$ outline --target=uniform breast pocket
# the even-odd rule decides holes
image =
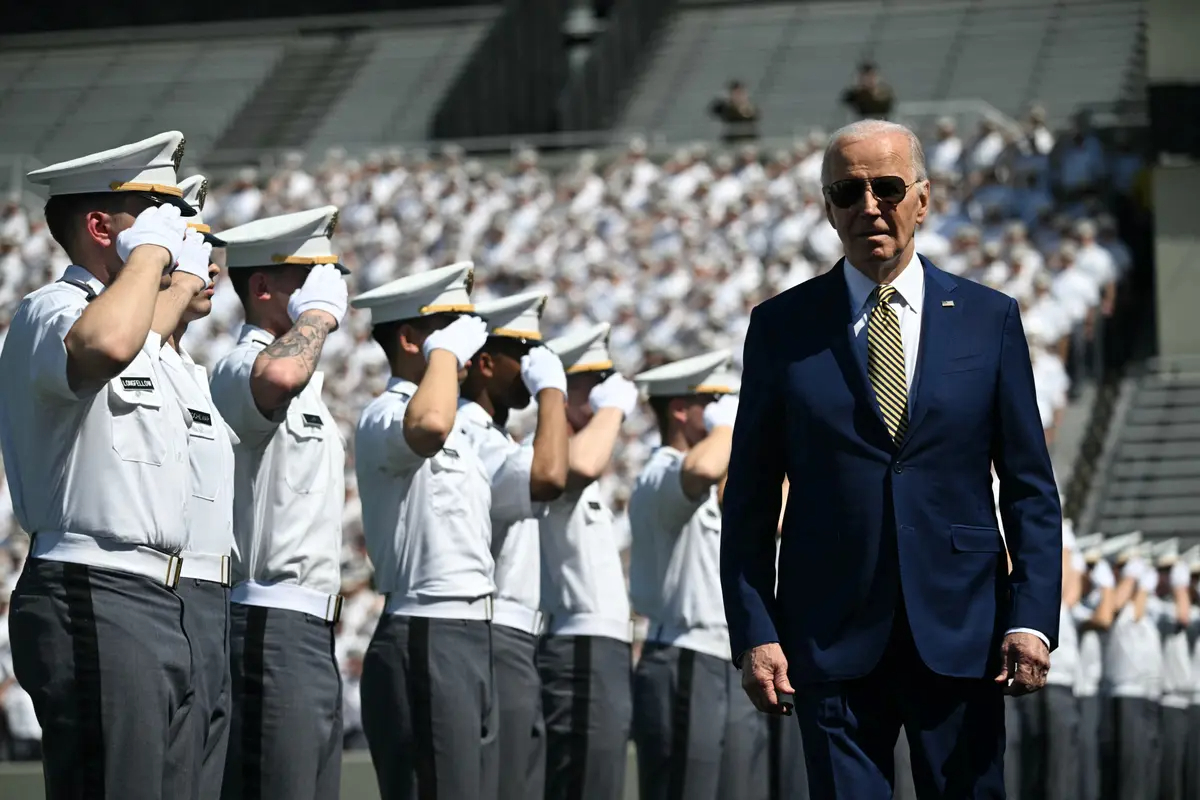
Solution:
[[[193,495],[206,500],[215,500],[222,480],[219,448],[216,436],[210,420],[207,424],[192,410],[193,424],[189,432],[188,446]]]
[[[291,490],[299,494],[308,494],[321,490],[318,480],[322,473],[325,461],[325,438],[336,434],[327,430],[324,420],[319,413],[294,410],[287,415],[284,425],[286,433],[285,468],[285,481]]]
[[[462,495],[464,484],[468,477],[466,464],[457,449],[445,447],[429,461],[432,475],[430,500],[433,507],[438,513],[462,513]]]
[[[163,464],[167,449],[163,427],[164,423],[163,399],[153,377],[138,377],[118,376],[109,383],[108,398],[112,422],[113,449],[121,460],[158,466]]]

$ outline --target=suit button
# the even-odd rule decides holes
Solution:
[[[893,466],[893,471],[896,475],[902,473],[904,468],[902,464],[898,463]]]

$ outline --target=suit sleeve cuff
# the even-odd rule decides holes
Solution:
[[[1024,633],[1033,634],[1044,642],[1049,650],[1051,646],[1048,637],[1039,631],[1029,628],[1013,628],[1006,631],[1005,635],[1016,633]]]

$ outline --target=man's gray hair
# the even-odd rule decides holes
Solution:
[[[821,173],[823,185],[828,183],[829,169],[832,155],[845,144],[880,135],[895,134],[902,134],[907,137],[910,147],[910,158],[914,173],[914,180],[923,181],[928,179],[923,147],[918,136],[906,126],[891,121],[872,119],[863,119],[847,125],[837,130],[831,135],[824,154]]]

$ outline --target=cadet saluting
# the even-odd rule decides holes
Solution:
[[[219,798],[227,751],[231,697],[228,637],[229,615],[230,554],[233,542],[232,524],[234,485],[233,434],[212,404],[206,368],[196,364],[180,344],[189,323],[210,314],[218,267],[207,257],[210,282],[198,295],[190,292],[191,279],[175,274],[171,288],[161,293],[152,329],[164,340],[159,355],[163,376],[183,403],[191,422],[188,445],[191,485],[188,507],[189,544],[185,552],[177,591],[184,601],[184,626],[193,649],[195,672],[195,710],[201,730],[200,744],[202,755],[198,780],[201,798]],[[203,236],[207,249],[224,246],[224,242],[213,235],[201,216],[207,191],[206,179],[198,174],[179,183],[185,199],[197,212],[186,224]],[[187,304],[182,317],[173,311],[181,296]]]
[[[547,630],[539,645],[538,660],[547,735],[546,800],[618,800],[623,797],[631,714],[631,622],[624,574],[613,528],[613,515],[597,482],[608,466],[623,422],[637,406],[639,392],[634,384],[615,372],[607,344],[610,327],[606,322],[551,341],[547,346],[560,357],[567,373],[567,419],[573,433],[569,445],[569,471],[565,495],[551,503],[540,521],[542,574],[542,607],[547,616]]]
[[[538,520],[546,503],[562,495],[567,480],[568,429],[565,412],[566,376],[559,358],[541,344],[540,317],[547,298],[544,294],[532,292],[476,305],[476,312],[487,321],[488,339],[472,363],[462,390],[464,400],[459,413],[467,423],[465,427],[490,476],[492,488],[492,551],[495,557],[496,596],[493,633],[493,648],[500,718],[500,800],[519,800],[542,796],[545,771],[545,735],[541,704],[541,687],[536,666],[537,638],[541,631]],[[510,410],[527,407],[532,396],[538,399],[537,424],[531,447],[516,443],[504,428]]]
[[[247,320],[235,349],[217,363],[210,385],[215,405],[236,433],[234,523],[236,545],[231,596],[231,659],[233,710],[223,798],[335,799],[339,794],[342,741],[340,675],[333,653],[333,628],[340,614],[341,517],[344,500],[344,446],[337,425],[321,397],[323,376],[315,370],[327,336],[338,327],[347,309],[347,287],[329,239],[336,225],[337,208],[330,206],[251,222],[222,233],[231,282],[243,305]]]
[[[767,774],[765,721],[740,689],[740,676],[731,661],[719,576],[721,518],[716,489],[726,478],[737,403],[735,378],[728,373],[729,353],[718,351],[658,367],[637,375],[633,380],[646,391],[658,422],[662,445],[654,452],[635,483],[629,506],[632,542],[630,588],[635,610],[649,618],[648,638],[635,674],[633,732],[637,747],[641,799],[756,797],[762,793]]]
[[[385,392],[365,407],[356,432],[356,470],[362,499],[364,532],[378,590],[386,594],[385,609],[364,659],[361,687],[364,725],[383,800],[433,797],[451,800],[495,800],[498,773],[497,718],[491,657],[492,572],[489,477],[468,439],[458,412],[459,382],[467,363],[487,338],[483,321],[471,315],[472,265],[465,262],[393,281],[353,299],[352,305],[372,311],[372,335],[387,355],[392,374]]]
[[[194,797],[199,727],[192,713],[192,655],[181,621],[183,603],[174,590],[188,536],[188,419],[160,367],[160,338],[150,330],[160,290],[178,260],[187,292],[171,309],[173,328],[187,300],[207,283],[208,256],[200,234],[188,235],[178,205],[191,215],[175,179],[183,148],[183,135],[170,131],[136,143],[48,167],[27,176],[50,189],[45,211],[49,230],[73,261],[60,280],[27,296],[15,314],[0,361],[0,437],[16,518],[33,537],[29,557],[12,597],[10,631],[16,677],[31,696],[43,733],[43,765],[47,798],[73,798],[97,793],[109,798]]]

